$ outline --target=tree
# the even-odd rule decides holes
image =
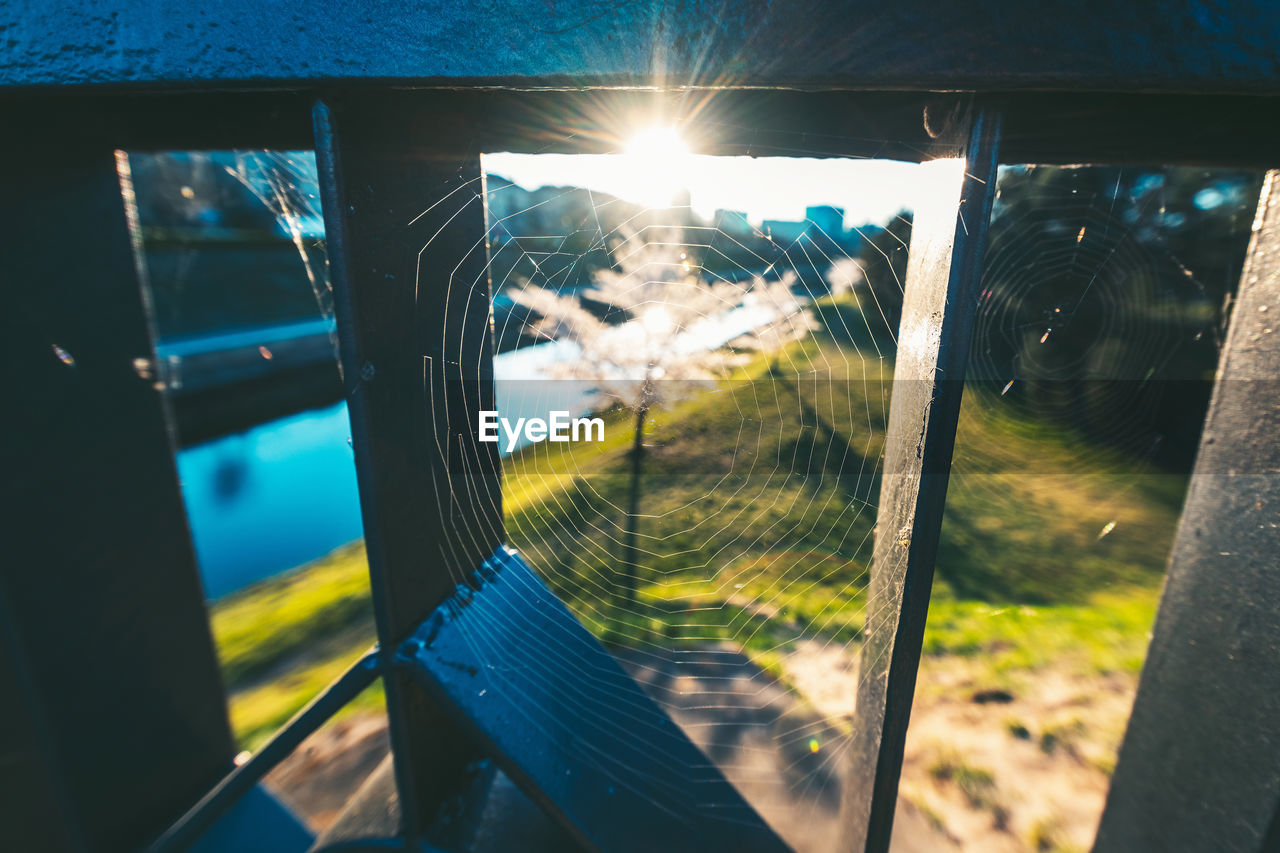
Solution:
[[[1238,279],[1257,195],[1259,173],[1234,169],[1095,167],[1008,167],[1002,170],[986,260],[971,376],[1042,415],[1084,430],[1100,440],[1141,453],[1156,448],[1166,463],[1185,466],[1193,454],[1217,357],[1217,331],[1225,319],[1225,301]]]
[[[653,406],[678,394],[681,382],[719,378],[744,358],[743,350],[773,350],[808,333],[816,324],[791,289],[794,273],[768,280],[760,276],[739,283],[705,272],[688,256],[681,227],[647,226],[622,232],[609,248],[613,266],[595,272],[591,287],[567,295],[530,284],[511,293],[511,298],[541,318],[534,325],[538,336],[576,342],[580,357],[558,368],[558,377],[591,380],[600,390],[602,401],[618,402],[635,414],[627,515],[621,550],[619,597],[622,605],[633,605],[640,568],[636,544],[643,468],[645,426]]]

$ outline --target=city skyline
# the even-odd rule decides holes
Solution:
[[[845,210],[845,227],[884,222],[901,211],[913,209],[920,192],[936,186],[937,175],[917,164],[894,161],[838,158],[728,157],[671,152],[658,156],[632,153],[596,155],[522,154],[503,152],[483,155],[484,171],[505,178],[529,191],[556,186],[581,187],[651,207],[669,207],[683,189],[689,191],[691,210],[709,222],[718,210],[742,212],[755,227],[767,220],[803,221],[807,207],[826,205]]]

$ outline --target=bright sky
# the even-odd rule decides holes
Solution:
[[[484,168],[531,190],[544,186],[579,186],[652,207],[668,206],[682,187],[689,190],[694,211],[708,220],[717,208],[747,212],[748,219],[757,225],[764,219],[801,220],[807,206],[827,204],[845,208],[847,226],[884,222],[904,208],[910,209],[931,180],[929,171],[913,164],[882,160],[725,157],[689,154],[675,141],[664,139],[658,130],[623,154],[585,155],[496,153],[484,155]]]

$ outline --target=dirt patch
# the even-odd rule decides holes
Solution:
[[[936,817],[964,851],[1047,851],[1088,850],[1092,845],[1109,786],[1111,772],[1136,691],[1136,675],[1118,675],[1085,677],[1052,670],[1019,674],[1010,686],[998,688],[1009,697],[1000,703],[974,701],[994,689],[979,682],[978,667],[962,658],[927,659],[922,667],[906,748],[900,795]],[[991,781],[977,803],[968,795],[951,766],[966,778],[985,777]]]
[[[927,658],[922,665],[907,742],[892,847],[893,853],[1042,853],[1090,848],[1109,785],[1109,774],[1132,705],[1137,676],[1076,676],[1052,670],[1024,673],[999,685],[984,684],[981,666],[961,657]],[[781,661],[788,687],[759,669],[742,653],[730,647],[621,657],[624,665],[798,853],[823,853],[838,846],[842,745],[851,725],[858,678],[857,650],[807,641]],[[387,754],[386,715],[369,713],[344,717],[314,734],[267,778],[267,784],[317,833],[328,827],[354,792]]]
[[[345,716],[326,725],[311,735],[287,758],[264,778],[264,784],[292,810],[317,835],[329,827],[358,788],[389,752],[386,715],[369,712]]]
[[[961,657],[926,658],[921,667],[907,739],[900,789],[899,815],[906,804],[963,851],[1003,852],[1087,850],[1091,847],[1110,782],[1111,772],[1136,691],[1136,675],[1082,677],[1051,670],[1019,673],[1001,685],[984,684],[981,665]],[[855,651],[817,643],[803,643],[781,663],[787,679],[829,719],[849,719],[857,698],[858,663]]]

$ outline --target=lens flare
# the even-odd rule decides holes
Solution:
[[[626,143],[621,166],[630,190],[627,194],[649,207],[670,207],[676,202],[677,196],[686,186],[690,160],[690,151],[675,128],[656,126],[639,131]]]

